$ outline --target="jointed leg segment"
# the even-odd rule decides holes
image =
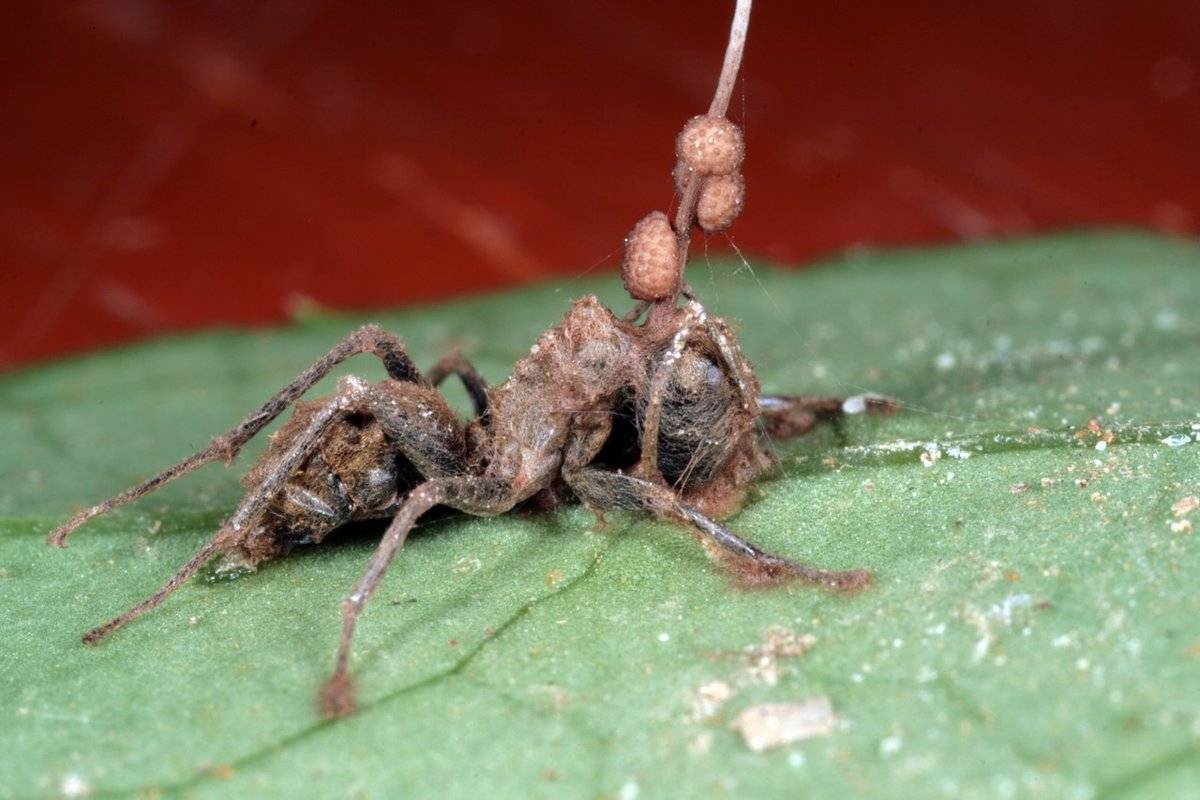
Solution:
[[[69,536],[79,527],[92,518],[135,500],[208,463],[220,459],[230,462],[247,442],[337,365],[355,354],[370,353],[380,357],[392,379],[417,382],[422,379],[419,371],[408,356],[401,340],[374,325],[367,325],[352,333],[280,391],[251,413],[237,426],[213,440],[209,446],[159,474],[101,503],[81,511],[49,535],[48,543],[65,548]]]
[[[318,698],[321,712],[325,717],[340,717],[352,712],[355,706],[353,685],[348,674],[350,649],[358,618],[419,518],[436,505],[445,505],[477,515],[491,515],[503,513],[514,505],[512,485],[503,480],[469,477],[428,480],[410,492],[384,534],[366,570],[342,605],[343,626],[334,671],[323,687]]]
[[[864,570],[826,571],[766,553],[753,544],[680,501],[671,491],[653,482],[621,473],[588,468],[565,471],[565,480],[585,503],[597,509],[620,508],[644,510],[657,516],[688,523],[711,545],[728,558],[743,583],[750,586],[770,584],[797,579],[841,590],[855,591],[864,587],[870,582],[870,573]]]
[[[426,382],[437,388],[451,374],[458,375],[472,401],[476,415],[483,418],[488,412],[487,384],[472,364],[459,351],[455,350],[440,359],[426,372]]]
[[[272,472],[245,496],[233,514],[222,526],[215,536],[207,543],[155,593],[108,622],[87,632],[83,637],[85,643],[94,644],[123,625],[157,606],[216,554],[234,545],[248,535],[248,527],[255,522],[286,480],[316,448],[325,432],[334,421],[346,413],[347,409],[358,402],[367,390],[366,385],[354,378],[345,378],[340,382],[338,394],[315,415],[305,429],[273,467]]]
[[[834,421],[846,415],[866,413],[876,415],[893,415],[899,408],[898,401],[878,395],[865,394],[846,398],[817,396],[764,396],[759,399],[759,408],[768,436],[777,439],[790,438],[808,433],[821,423]]]
[[[118,616],[101,625],[86,632],[81,638],[84,643],[90,645],[98,644],[102,639],[120,627],[156,607],[210,560],[220,550],[221,544],[215,536],[207,542],[161,587],[152,595],[139,602]]]
[[[647,391],[641,427],[641,454],[635,473],[645,478],[654,479],[658,474],[658,443],[663,403],[670,380],[691,336],[698,330],[704,330],[709,340],[716,346],[720,360],[725,363],[723,373],[731,376],[737,387],[739,401],[748,412],[757,397],[752,371],[723,322],[710,316],[698,301],[690,300],[684,308],[682,318],[669,346],[659,362],[653,368]]]

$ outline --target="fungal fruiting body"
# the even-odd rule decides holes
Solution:
[[[665,213],[655,210],[649,213],[636,224],[625,240],[622,276],[625,288],[634,299],[645,301],[655,301],[674,296],[677,292],[680,274],[677,238]]]

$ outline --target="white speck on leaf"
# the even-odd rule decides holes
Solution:
[[[690,754],[697,757],[705,755],[710,752],[714,738],[712,731],[705,731],[699,735],[689,743],[688,748]]]
[[[978,632],[979,637],[973,649],[972,663],[980,663],[998,640],[999,635],[993,625],[995,623],[1007,627],[1012,625],[1012,613],[1015,608],[1031,605],[1031,597],[1027,594],[1008,595],[1000,604],[995,604],[986,612],[969,605],[963,611],[963,619]]]
[[[761,752],[797,741],[830,735],[838,721],[833,711],[831,702],[827,696],[815,696],[799,702],[766,703],[748,708],[730,726],[740,731],[748,748],[755,752]]]
[[[927,468],[933,467],[936,462],[942,458],[942,450],[934,443],[929,443],[920,454],[920,460],[923,466]]]
[[[478,557],[470,556],[463,556],[456,561],[453,567],[454,571],[458,573],[468,573],[478,571],[482,566],[482,562]]]
[[[855,395],[857,396],[848,397],[843,403],[842,409],[844,414],[851,415],[863,414],[866,410],[866,398],[862,395]]]
[[[745,666],[739,678],[740,684],[761,683],[772,686],[777,684],[780,677],[787,668],[779,662],[785,658],[794,658],[802,656],[815,644],[816,640],[811,634],[799,634],[782,626],[771,626],[764,630],[763,642],[744,648]]]
[[[62,780],[60,785],[60,789],[64,797],[73,798],[85,797],[91,793],[91,787],[83,777],[77,774],[72,773],[65,776]]]
[[[723,681],[713,681],[699,687],[693,700],[693,720],[698,721],[712,717],[728,699],[732,697],[734,693],[731,687]]]
[[[1195,495],[1190,495],[1181,499],[1172,505],[1172,511],[1175,517],[1180,517],[1185,516],[1200,507],[1200,498]]]
[[[1172,330],[1177,327],[1180,319],[1179,314],[1172,309],[1165,309],[1156,314],[1154,320],[1154,327],[1159,330],[1164,331]]]

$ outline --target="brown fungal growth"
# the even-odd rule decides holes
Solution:
[[[684,160],[677,158],[672,173],[672,178],[676,192],[679,196],[684,194],[693,175],[698,175]]]
[[[323,716],[327,718],[340,718],[353,713],[357,709],[356,689],[348,674],[343,673],[332,676],[321,688],[317,702]]]
[[[691,118],[678,135],[676,149],[677,158],[698,175],[705,176],[728,175],[739,169],[745,155],[745,146],[740,128],[724,116],[708,114]]]
[[[520,507],[551,509],[566,499],[579,500],[599,514],[616,508],[638,511],[685,525],[746,588],[800,581],[851,592],[870,582],[866,571],[827,571],[765,552],[716,520],[736,513],[753,481],[774,465],[765,435],[794,436],[848,413],[889,413],[895,406],[884,399],[765,396],[730,324],[708,312],[681,278],[690,233],[698,215],[705,228],[731,223],[730,208],[740,208],[740,186],[705,196],[699,182],[732,176],[744,154],[739,130],[724,118],[748,24],[750,0],[739,0],[725,61],[709,113],[689,122],[679,140],[683,189],[674,222],[654,211],[640,221],[627,241],[623,278],[638,307],[621,319],[592,295],[573,302],[561,322],[544,332],[503,383],[489,387],[463,355],[453,352],[422,373],[399,338],[371,324],[353,332],[240,422],[198,452],[148,480],[77,514],[50,534],[50,543],[64,548],[71,533],[91,518],[122,506],[212,461],[233,459],[248,441],[291,406],[294,412],[244,479],[245,496],[219,529],[157,592],[82,637],[90,645],[157,606],[214,557],[230,568],[252,568],[302,545],[319,543],[349,521],[383,518],[390,521],[363,575],[342,603],[342,632],[332,674],[317,696],[322,715],[338,718],[355,710],[355,692],[349,672],[351,645],[359,617],[419,518],[437,505],[488,517]],[[345,376],[331,397],[302,402],[301,397],[340,363],[359,353],[380,358],[389,376],[376,384]],[[451,410],[437,387],[451,374],[460,378],[474,404],[474,416],[464,421]]]
[[[730,174],[707,177],[703,180],[696,211],[698,224],[707,233],[718,233],[727,230],[741,213],[745,199],[745,180],[739,172]]]
[[[626,239],[622,264],[622,277],[626,290],[635,300],[654,301],[674,295],[678,290],[680,275],[676,235],[667,217],[663,212],[656,211],[648,214],[637,223]]]
[[[724,560],[735,581],[741,588],[749,590],[767,588],[782,585],[797,580],[797,576],[792,565],[785,563],[774,563],[769,560],[733,556]],[[872,582],[871,571],[864,569],[859,569],[811,576],[807,579],[813,584],[822,585],[829,590],[849,594],[854,594],[868,587]]]

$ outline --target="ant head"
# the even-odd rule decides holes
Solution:
[[[631,365],[636,362],[631,349],[633,345],[628,334],[609,309],[592,295],[575,302],[564,321],[562,330],[557,339],[551,338],[546,352],[559,361],[558,368],[562,374],[571,374],[572,386],[563,388],[593,400],[610,394],[620,386]]]

